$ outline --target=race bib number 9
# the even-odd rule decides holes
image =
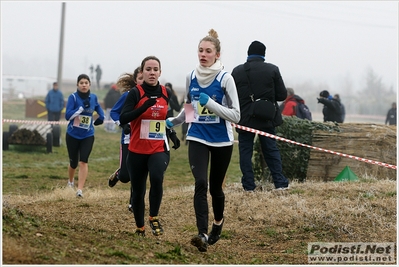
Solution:
[[[220,121],[220,117],[215,114],[204,106],[201,106],[199,102],[200,101],[195,101],[196,108],[195,121],[197,123],[219,123]]]
[[[163,140],[166,133],[165,130],[165,120],[143,120],[141,121],[140,134],[140,139],[161,140]]]
[[[87,129],[89,129],[91,122],[91,116],[81,115],[80,115],[76,117],[75,116],[73,126],[80,128]]]

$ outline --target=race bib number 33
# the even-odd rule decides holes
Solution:
[[[140,134],[140,139],[161,140],[163,140],[166,133],[165,130],[165,120],[143,120],[141,121]]]

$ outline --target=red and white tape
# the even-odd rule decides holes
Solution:
[[[13,123],[30,124],[67,124],[70,122],[66,121],[43,121],[25,120],[18,120],[6,119],[2,119],[3,123],[7,122],[9,123]]]
[[[334,154],[340,156],[349,158],[364,162],[381,166],[397,170],[397,166],[372,160],[359,157],[329,150],[312,146],[293,141],[288,139],[277,136],[261,131],[251,128],[244,126],[239,125],[232,123],[232,126],[247,131],[279,140],[289,143],[302,146],[329,153]]]
[[[244,126],[232,123],[232,126],[240,129],[258,134],[278,140],[293,144],[302,146],[329,153],[344,157],[345,157],[371,164],[373,164],[397,170],[397,166],[372,160],[359,157],[329,150],[312,146],[294,141],[281,137],[270,134],[259,130]],[[29,124],[68,124],[68,121],[41,121],[25,120],[21,120],[3,119],[2,122]],[[115,123],[111,120],[107,120],[109,121],[104,121],[104,123]]]
[[[68,121],[47,121],[23,120],[17,120],[7,119],[3,119],[2,122],[5,123],[5,122],[12,123],[30,124],[53,124],[66,125],[70,122]],[[110,120],[108,120],[103,122],[106,124],[107,123],[114,123],[114,121]]]

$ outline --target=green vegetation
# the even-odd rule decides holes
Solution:
[[[334,132],[340,132],[338,125],[328,124],[312,121],[300,119],[296,117],[283,117],[284,123],[276,128],[276,136],[280,137],[299,143],[312,146],[313,131],[320,130]],[[277,141],[277,146],[279,149],[283,163],[283,172],[286,177],[291,180],[297,180],[301,182],[305,181],[307,175],[308,163],[310,156],[310,148],[291,143],[289,142]],[[271,182],[272,180],[270,172],[263,158],[259,140],[257,137],[254,147],[254,173],[257,180],[264,182]]]

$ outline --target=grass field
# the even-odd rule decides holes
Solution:
[[[166,232],[162,237],[154,237],[149,231],[144,239],[134,236],[134,217],[127,209],[130,185],[118,183],[113,189],[107,186],[107,178],[119,166],[119,135],[105,132],[102,125],[96,128],[95,143],[89,161],[89,176],[84,189],[84,199],[76,199],[74,190],[66,188],[68,159],[65,144],[65,126],[62,126],[62,142],[60,147],[53,147],[53,153],[47,154],[45,147],[10,145],[10,149],[2,153],[2,166],[3,264],[49,264],[53,265],[86,264],[104,265],[151,264],[307,264],[307,245],[311,242],[396,242],[397,230],[397,183],[392,180],[379,180],[372,177],[361,177],[359,182],[298,183],[292,181],[290,190],[281,193],[272,191],[272,184],[263,184],[263,190],[253,193],[245,193],[241,190],[237,143],[234,147],[232,160],[226,177],[225,190],[226,197],[225,224],[220,241],[209,248],[207,253],[201,253],[189,243],[191,237],[196,234],[195,217],[193,207],[193,180],[187,160],[187,147],[183,142],[179,150],[172,150],[170,164],[165,174],[164,196],[159,216]],[[3,102],[3,118],[24,120],[24,101]],[[3,131],[8,131],[10,123],[2,123]],[[210,221],[214,217],[210,207]]]

